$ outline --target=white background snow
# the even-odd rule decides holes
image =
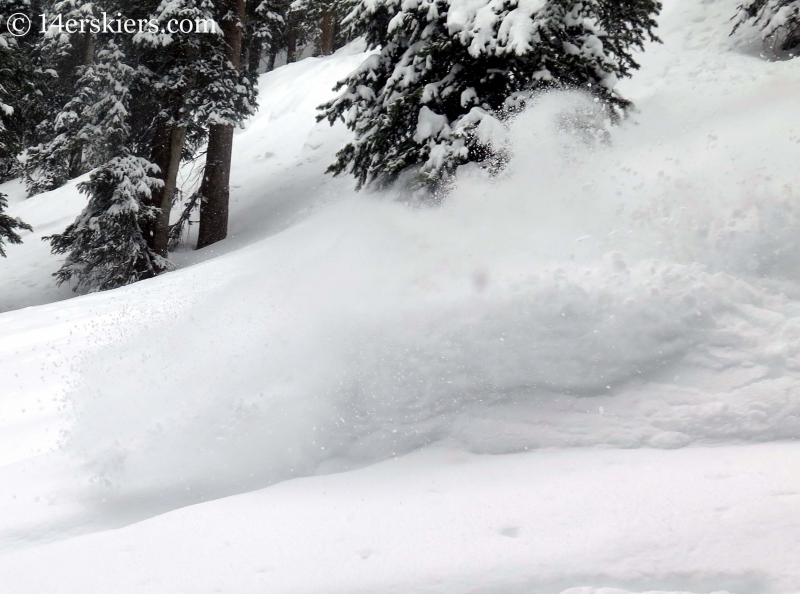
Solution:
[[[9,212],[35,227],[0,265],[0,591],[12,593],[285,593],[427,592],[615,594],[622,591],[800,593],[800,168],[800,61],[770,62],[760,57],[754,30],[727,37],[737,0],[667,0],[659,24],[664,45],[648,44],[640,72],[619,87],[639,108],[632,120],[610,131],[610,141],[586,147],[580,129],[593,104],[578,94],[551,94],[516,121],[511,131],[512,161],[502,179],[491,183],[466,167],[452,196],[439,208],[410,208],[390,196],[353,192],[353,182],[323,174],[348,132],[314,120],[316,106],[332,97],[331,87],[365,59],[357,43],[326,59],[310,58],[261,76],[260,112],[235,139],[230,239],[197,253],[186,247],[175,255],[178,271],[122,289],[78,298],[51,280],[59,264],[40,237],[63,230],[83,206],[73,185],[26,200],[17,181],[0,186],[13,202]],[[197,165],[182,172],[187,186],[196,181]]]

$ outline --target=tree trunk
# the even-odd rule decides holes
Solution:
[[[329,8],[323,12],[320,24],[320,29],[321,33],[320,40],[320,49],[321,55],[326,56],[330,55],[334,52],[336,21],[334,8]]]
[[[270,51],[267,66],[267,72],[274,70],[277,57],[277,49],[273,46]]]
[[[94,36],[91,32],[87,32],[89,33],[84,34],[83,49],[82,62],[84,66],[90,64],[94,61],[95,47],[95,40]]]
[[[74,179],[84,173],[83,169],[83,143],[81,142],[74,147],[69,155],[68,166],[68,179]]]
[[[186,128],[161,124],[156,132],[156,141],[152,161],[161,169],[161,175],[164,185],[160,192],[154,192],[152,205],[159,209],[151,228],[144,230],[150,248],[159,255],[166,258],[168,254],[168,243],[169,223],[172,204],[177,186],[177,178],[186,136]]]
[[[294,19],[291,15],[288,17],[289,23],[287,34],[287,45],[286,52],[287,50],[286,64],[293,63],[296,61],[297,42],[297,27]]]
[[[199,231],[197,249],[201,249],[226,238],[227,234],[230,189],[229,188],[234,129],[232,125],[212,125],[210,129],[203,180],[199,192],[201,198]],[[241,68],[242,46],[242,28],[240,24],[244,21],[245,9],[244,0],[228,0],[230,10],[237,14],[237,19],[224,21],[222,25],[224,39],[227,45],[227,57],[236,69]]]
[[[199,232],[197,249],[201,249],[226,238],[227,234],[230,192],[229,187],[234,130],[232,126],[220,125],[212,125],[210,129],[208,147],[204,175],[200,190],[201,199]]]

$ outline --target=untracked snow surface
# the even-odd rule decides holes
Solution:
[[[642,69],[619,89],[639,107],[630,122],[599,133],[593,102],[578,94],[551,94],[514,122],[508,140],[514,157],[500,180],[489,181],[468,166],[440,208],[411,206],[395,195],[354,193],[352,181],[323,174],[348,132],[315,122],[315,107],[332,97],[331,87],[365,59],[357,43],[328,58],[302,60],[261,77],[260,111],[235,138],[230,239],[199,252],[183,247],[175,256],[177,271],[117,291],[77,297],[49,277],[60,265],[40,237],[62,230],[83,207],[73,185],[26,200],[17,181],[0,187],[12,200],[10,211],[35,227],[0,266],[0,507],[0,593],[376,593],[439,592],[612,594],[661,591],[793,594],[800,591],[800,90],[800,60],[772,63],[759,57],[754,30],[727,37],[738,0],[667,0],[659,24],[664,45],[650,44],[641,59]],[[186,188],[197,182],[199,163],[182,171]]]

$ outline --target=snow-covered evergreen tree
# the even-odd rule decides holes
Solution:
[[[28,55],[23,48],[24,39],[10,34],[7,18],[18,12],[28,11],[37,6],[25,0],[0,0],[0,183],[16,173],[17,155],[22,146],[24,127],[24,122],[20,116],[20,100],[23,95],[31,91]],[[33,230],[26,223],[5,213],[8,204],[6,195],[0,192],[0,256],[5,257],[4,245],[21,243],[20,230]]]
[[[169,210],[162,209],[164,201],[170,206],[175,190],[175,180],[186,137],[184,109],[187,95],[194,84],[195,74],[185,67],[199,56],[198,41],[180,33],[170,37],[165,34],[147,32],[130,36],[100,36],[93,42],[100,48],[89,63],[83,65],[71,96],[54,121],[63,138],[55,137],[41,152],[62,161],[79,151],[81,161],[87,166],[100,166],[79,189],[90,197],[84,212],[62,233],[49,237],[53,253],[67,255],[64,264],[55,275],[59,283],[74,282],[76,290],[93,291],[112,289],[158,274],[167,268],[165,240],[163,250],[156,243],[156,232],[161,228],[165,239]],[[182,19],[208,16],[207,12],[195,8],[192,0],[181,2],[136,2],[126,6],[126,17],[158,20],[164,24],[172,18]],[[140,99],[133,105],[130,100],[134,93]]]
[[[226,125],[235,126],[239,124],[247,117],[255,113],[256,103],[256,91],[255,78],[238,66],[238,62],[232,61],[222,36],[207,37],[201,47],[199,57],[191,67],[193,71],[194,84],[187,95],[186,110],[194,122],[207,129],[208,125]],[[225,24],[224,15],[217,15],[217,19]],[[238,60],[241,61],[241,46]]]
[[[112,10],[114,5],[88,0],[55,0],[46,4],[44,12],[51,27],[37,39],[33,52],[35,70],[38,75],[37,95],[32,103],[33,110],[42,116],[35,123],[35,130],[27,142],[23,172],[29,196],[60,187],[69,179],[87,171],[92,166],[84,162],[82,149],[86,142],[80,135],[85,134],[82,113],[86,103],[96,91],[92,90],[93,72],[86,72],[94,60],[98,36],[90,32],[70,31],[62,25],[66,22],[98,17],[100,10]]]
[[[0,182],[16,174],[17,164],[17,156],[23,144],[25,123],[22,106],[27,95],[32,91],[31,84],[32,75],[28,49],[29,40],[33,33],[21,37],[12,35],[9,29],[8,18],[15,13],[28,12],[33,8],[30,2],[23,0],[0,0]]]
[[[131,36],[99,37],[95,42],[99,48],[92,62],[83,66],[73,94],[63,109],[65,137],[63,146],[51,143],[50,154],[73,155],[77,142],[83,163],[92,166],[112,159],[93,174],[91,181],[80,186],[91,197],[88,207],[65,233],[51,237],[53,252],[69,254],[57,277],[59,282],[76,281],[78,290],[108,290],[166,270],[170,211],[179,191],[176,183],[180,161],[197,153],[213,127],[230,128],[255,110],[255,88],[252,80],[239,67],[243,5],[239,0],[142,0],[119,7],[127,18],[157,22],[161,30],[142,30]],[[225,31],[238,32],[238,50],[232,53],[227,34],[188,32],[168,33],[168,22],[214,22]]]
[[[745,23],[750,22],[759,28],[765,44],[769,45],[775,53],[791,52],[796,55],[796,50],[800,49],[800,0],[749,0],[738,7],[738,12],[735,18],[734,32]]]
[[[19,150],[19,139],[12,129],[11,120],[15,113],[15,92],[18,92],[18,85],[13,83],[18,78],[20,66],[16,51],[16,39],[10,35],[2,33],[6,30],[4,15],[0,15],[0,181],[4,181],[12,168],[14,160]],[[0,9],[4,8],[0,1]]]
[[[336,47],[345,44],[346,30],[341,25],[341,20],[352,8],[352,0],[295,0],[292,4],[292,10],[301,16],[304,28],[308,30],[309,36],[314,42],[316,55],[331,55]]]
[[[0,256],[7,257],[3,246],[7,243],[12,244],[18,244],[22,242],[21,238],[17,232],[20,230],[33,230],[30,226],[17,218],[13,218],[4,213],[7,207],[7,196],[0,192]]]
[[[224,53],[222,34],[168,33],[167,26],[170,21],[215,22],[222,16],[214,9],[224,3],[208,0],[159,0],[137,2],[137,11],[131,18],[142,18],[158,23],[161,30],[140,32],[132,37],[132,50],[138,60],[137,95],[142,97],[134,114],[136,154],[146,157],[157,166],[164,184],[160,190],[153,193],[152,204],[159,213],[145,228],[146,236],[154,252],[166,259],[169,240],[169,219],[172,206],[178,194],[177,177],[180,162],[197,151],[206,139],[210,109],[201,116],[200,111],[211,101],[225,102],[229,95],[228,79],[215,80],[212,72],[219,74],[218,66],[225,63],[219,56]]]
[[[164,182],[158,178],[158,168],[146,159],[129,155],[115,158],[92,174],[90,181],[79,184],[79,190],[89,196],[89,204],[75,221],[64,233],[48,237],[56,254],[68,254],[65,262],[55,275],[59,283],[75,282],[75,290],[93,292],[120,287],[157,274],[167,268],[167,262],[150,247],[142,225],[151,221],[159,214],[150,203],[153,192],[162,187]]]
[[[80,74],[70,98],[49,123],[53,133],[49,141],[29,148],[26,155],[25,169],[27,189],[31,195],[59,187],[72,177],[99,166],[122,153],[122,148],[129,134],[127,119],[130,100],[130,88],[134,75],[134,69],[125,62],[125,57],[113,37],[103,41],[92,62],[80,67]]]
[[[662,5],[654,0],[361,0],[345,20],[353,32],[364,35],[370,48],[379,49],[336,88],[345,88],[339,97],[321,108],[330,123],[342,118],[355,133],[355,139],[340,151],[330,171],[352,173],[360,184],[391,181],[404,171],[414,167],[429,186],[439,183],[459,165],[469,161],[483,162],[493,157],[492,134],[509,114],[523,107],[533,92],[551,89],[584,89],[606,105],[613,120],[631,104],[615,92],[616,82],[638,67],[632,52],[642,48],[647,37],[654,39],[655,19]]]
[[[243,61],[246,66],[247,73],[251,76],[257,75],[263,54],[269,55],[272,63],[269,68],[274,67],[275,57],[280,49],[285,46],[286,39],[287,15],[291,0],[258,0],[246,2],[246,21],[244,27],[244,52]]]

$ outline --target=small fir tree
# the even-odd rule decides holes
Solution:
[[[156,275],[167,267],[167,262],[150,247],[142,226],[157,217],[156,209],[150,204],[153,193],[163,187],[163,180],[158,178],[159,169],[146,159],[129,155],[115,158],[93,173],[89,181],[79,184],[78,189],[89,196],[89,204],[75,221],[61,234],[43,238],[50,240],[54,254],[68,254],[65,262],[55,276],[59,284],[73,282],[76,290],[92,292],[116,288]]]
[[[584,89],[605,105],[612,119],[618,118],[631,104],[615,92],[616,82],[638,68],[632,52],[642,49],[646,38],[656,40],[654,30],[661,3],[655,0],[543,0],[531,3],[514,0],[359,0],[345,21],[353,34],[364,34],[369,48],[378,50],[335,89],[344,89],[338,98],[320,108],[331,124],[342,118],[356,137],[340,151],[329,170],[335,174],[351,173],[359,184],[391,182],[407,169],[417,171],[426,185],[436,187],[464,162],[492,162],[498,154],[491,142],[492,133],[510,114],[524,107],[532,93],[549,89]]]

